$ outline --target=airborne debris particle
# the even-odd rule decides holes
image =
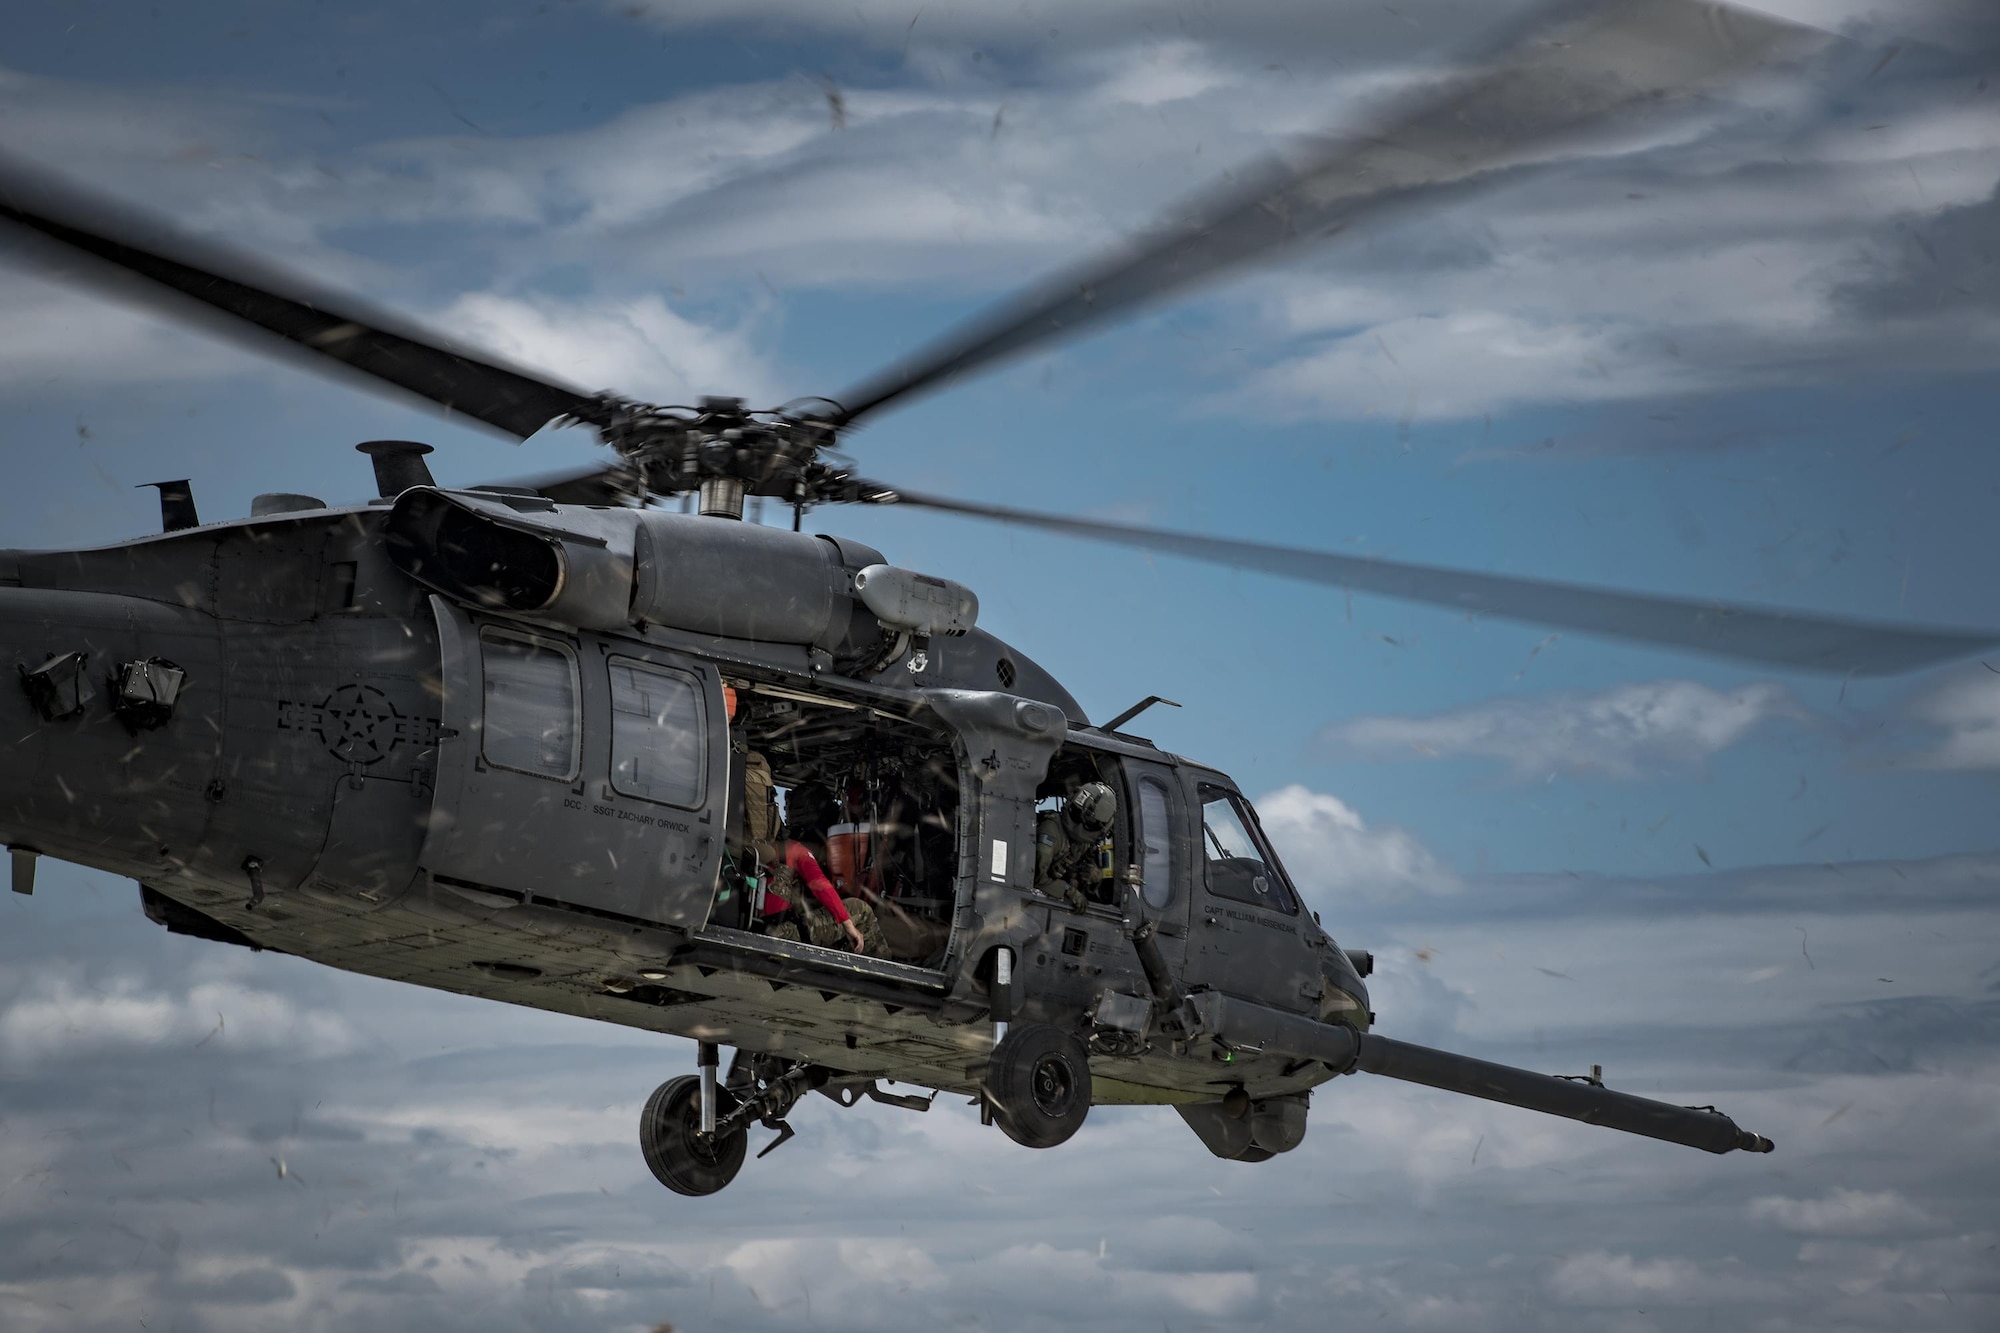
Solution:
[[[1807,930],[1802,927],[1795,927],[1801,935],[1801,952],[1809,966],[1809,970],[1816,970],[1816,965],[1807,950],[1808,936]]]
[[[1698,844],[1693,844],[1695,850],[1698,856],[1704,865],[1712,867],[1712,861],[1708,853]]]
[[[1899,43],[1890,47],[1871,70],[1867,77],[1870,81],[1885,70],[1899,55],[1903,46]]]
[[[831,130],[838,131],[846,129],[847,121],[844,95],[831,79],[823,78],[819,81],[828,106]]]
[[[438,98],[449,115],[455,120],[483,136],[491,137],[491,131],[473,121],[463,113],[449,95],[435,81],[426,81],[426,85]]]
[[[1548,635],[1533,646],[1520,668],[1516,673],[1514,679],[1518,681],[1524,676],[1525,672],[1542,650],[1558,641],[1562,636],[1558,633]]]

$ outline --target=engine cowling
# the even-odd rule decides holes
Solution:
[[[539,496],[417,487],[402,492],[391,509],[384,536],[391,560],[410,578],[464,605],[539,617],[580,628],[608,630],[649,623],[717,637],[814,646],[831,652],[884,629],[962,635],[976,623],[977,597],[963,585],[888,566],[878,551],[847,539],[647,510],[558,505]]]

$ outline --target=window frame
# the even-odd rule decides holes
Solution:
[[[1196,785],[1197,813],[1203,868],[1200,878],[1204,890],[1211,898],[1297,917],[1302,909],[1301,899],[1271,847],[1254,808],[1240,792],[1217,782],[1198,781]],[[1228,802],[1267,870],[1284,893],[1286,902],[1282,905],[1245,898],[1236,898],[1216,891],[1210,883],[1207,871],[1211,859],[1206,840],[1206,810],[1212,791]]]
[[[481,690],[480,705],[480,762],[487,767],[553,782],[575,784],[581,775],[583,740],[583,685],[576,646],[566,640],[524,630],[490,624],[479,626],[478,635]],[[509,641],[555,652],[564,658],[568,666],[570,685],[570,760],[567,774],[559,776],[544,770],[523,768],[492,757],[488,749],[488,741],[493,731],[489,721],[491,673],[487,669],[487,644],[491,641]]]
[[[607,653],[605,659],[606,700],[609,722],[607,730],[607,783],[617,796],[675,809],[697,811],[707,808],[709,771],[708,752],[711,722],[704,679],[700,674],[682,667],[655,662],[618,653]],[[620,667],[679,678],[685,682],[693,696],[700,729],[696,745],[696,780],[693,800],[688,805],[625,789],[619,782],[617,685],[612,675],[613,668]]]

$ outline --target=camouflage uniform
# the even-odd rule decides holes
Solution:
[[[797,873],[786,866],[779,865],[766,885],[767,892],[781,898],[800,912],[806,922],[811,943],[824,947],[845,948],[849,943],[846,930],[807,888]],[[863,953],[873,957],[887,957],[888,951],[874,908],[860,899],[844,896],[842,902],[863,940]],[[800,937],[797,925],[788,921],[772,926],[768,932],[770,938],[797,941]]]
[[[1089,783],[1071,796],[1062,809],[1044,812],[1037,817],[1035,889],[1046,896],[1066,901],[1072,908],[1081,910],[1091,899],[1091,890],[1102,881],[1097,852],[1108,834],[1115,809],[1115,797],[1103,783]]]

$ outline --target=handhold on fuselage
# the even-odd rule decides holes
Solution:
[[[19,667],[22,685],[41,717],[47,722],[79,715],[96,694],[87,676],[88,653],[73,651],[52,656],[35,668]]]
[[[170,719],[187,674],[181,667],[165,659],[150,658],[123,663],[113,678],[112,710],[134,731],[156,729]]]

